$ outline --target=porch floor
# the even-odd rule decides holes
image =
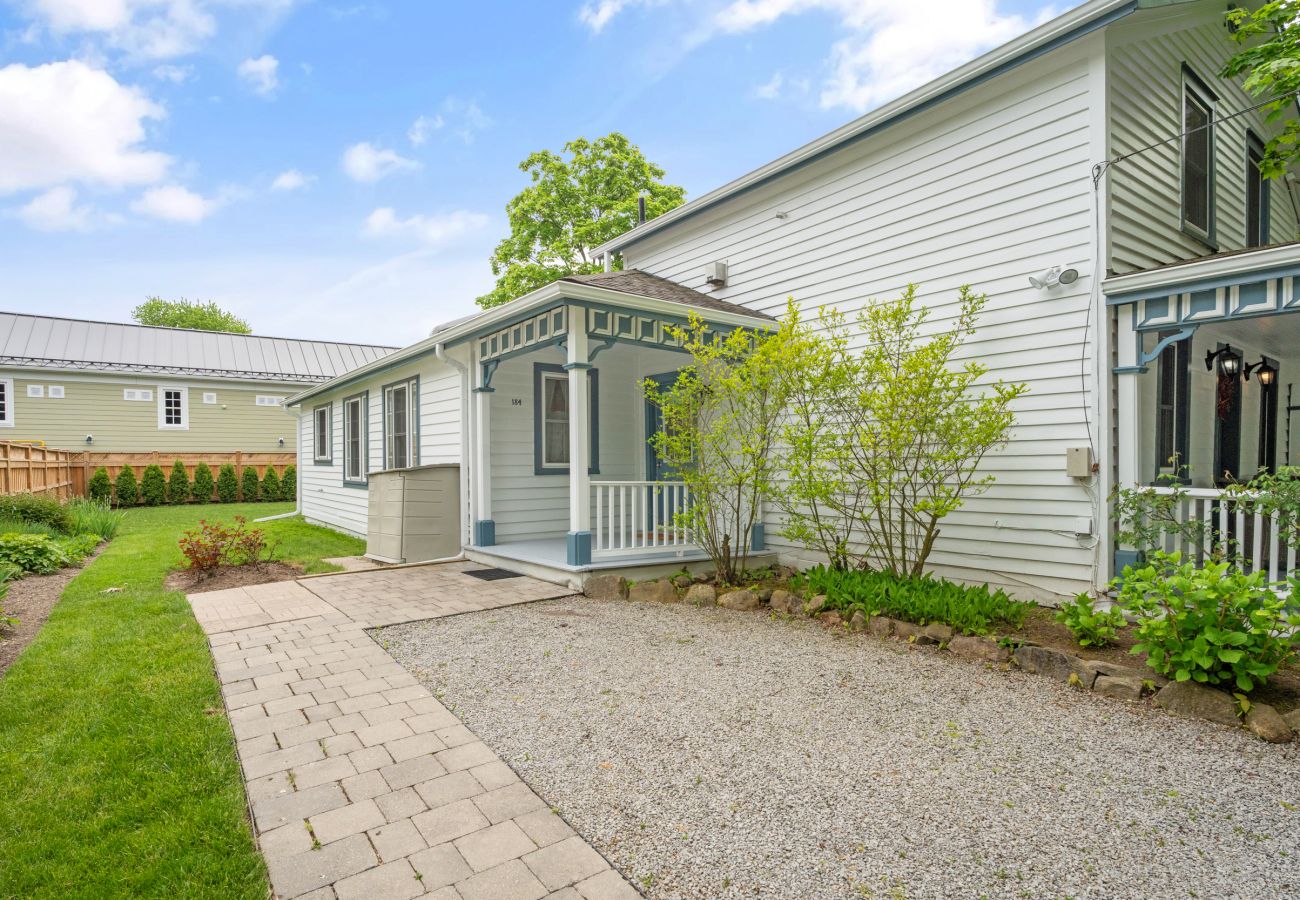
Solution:
[[[567,561],[567,546],[565,538],[552,538],[505,542],[487,547],[471,548],[476,552],[559,569],[570,572],[582,572],[607,569],[621,569],[634,566],[707,561],[708,555],[697,548],[666,547],[661,550],[646,550],[611,556],[598,556],[589,564],[581,566],[570,566]]]

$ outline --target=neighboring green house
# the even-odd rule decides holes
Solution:
[[[104,451],[293,451],[296,446],[296,421],[281,406],[285,397],[393,352],[391,347],[302,340],[71,319],[0,312],[0,440],[42,443],[50,447]]]

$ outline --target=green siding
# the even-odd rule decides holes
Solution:
[[[48,446],[75,450],[116,451],[294,451],[296,447],[296,419],[279,406],[256,406],[257,395],[286,397],[302,386],[264,384],[254,386],[180,379],[150,379],[108,375],[16,372],[0,370],[0,378],[14,380],[15,427],[0,428],[0,440],[42,441]],[[163,386],[188,388],[188,429],[158,428],[159,388]],[[130,388],[152,390],[151,401],[124,401],[123,390]],[[44,385],[46,397],[27,397],[27,385]],[[50,384],[64,387],[65,397],[57,400],[48,396]],[[204,392],[217,393],[217,404],[203,404]],[[86,434],[94,435],[93,445],[86,445]]]

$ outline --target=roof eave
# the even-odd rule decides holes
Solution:
[[[1109,305],[1120,305],[1166,295],[1186,285],[1215,283],[1219,280],[1255,274],[1300,270],[1300,242],[1248,252],[1198,259],[1127,274],[1108,277],[1102,281],[1101,287]]]

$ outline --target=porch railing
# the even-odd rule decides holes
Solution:
[[[1247,492],[1226,492],[1218,489],[1159,486],[1151,489],[1156,493],[1181,496],[1172,513],[1179,524],[1191,523],[1192,527],[1179,534],[1167,533],[1164,538],[1166,552],[1182,552],[1184,560],[1203,564],[1208,560],[1217,559],[1229,561],[1244,572],[1267,571],[1270,582],[1283,580],[1296,569],[1296,548],[1285,539],[1277,515],[1266,515],[1253,504],[1254,495]]]
[[[691,535],[676,522],[676,514],[690,506],[690,489],[682,482],[660,481],[592,481],[593,513],[592,519],[593,557],[627,554],[671,551],[693,547]]]

